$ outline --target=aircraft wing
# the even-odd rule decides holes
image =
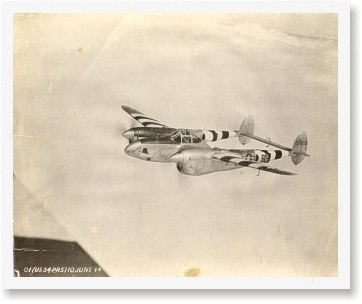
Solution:
[[[253,163],[251,163],[251,164],[246,167],[248,167],[263,171],[264,171],[281,175],[296,175],[298,174],[288,171],[277,168],[264,165]]]
[[[298,175],[295,173],[280,169],[269,166],[264,165],[260,163],[252,162],[239,157],[233,153],[228,153],[222,152],[224,153],[215,153],[212,157],[213,159],[217,159],[222,161],[227,162],[233,163],[244,167],[247,167],[259,170],[277,174],[284,175]]]
[[[167,126],[152,118],[130,107],[122,105],[121,108],[126,112],[132,117],[145,127],[152,127],[167,128]]]

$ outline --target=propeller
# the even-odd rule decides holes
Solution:
[[[175,172],[176,177],[178,185],[180,186],[180,190],[183,191],[192,187],[192,180],[194,177],[186,175],[179,171],[178,171],[177,166],[179,166],[179,164],[176,164],[175,168],[173,169],[177,170],[177,172]]]
[[[122,115],[119,120],[119,122],[117,127],[116,130],[118,139],[120,135],[123,137],[127,138],[128,137],[122,136],[123,133],[132,128],[140,126],[139,125],[139,123],[134,119],[127,115]],[[126,113],[122,111],[122,113]],[[130,140],[129,141],[130,143]]]
[[[183,165],[184,157],[183,152],[181,151],[179,151],[170,156],[170,160],[176,164],[175,168],[178,172],[176,174],[178,183],[181,187],[182,189],[186,189],[191,186],[190,183],[190,176],[188,176],[180,172],[181,166]]]

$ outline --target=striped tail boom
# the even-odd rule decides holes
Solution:
[[[236,137],[239,135],[238,131],[228,130],[219,131],[217,130],[200,130],[202,134],[201,135],[202,140],[206,141],[207,142],[214,142],[220,140]]]

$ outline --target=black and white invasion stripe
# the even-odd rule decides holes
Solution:
[[[140,123],[145,127],[158,127],[160,128],[167,127],[167,126],[152,118],[128,106],[122,105],[121,108],[125,111]]]
[[[131,116],[144,126],[147,127],[167,127],[163,124],[162,124],[156,120],[151,118],[144,115],[137,114],[135,113],[136,114],[131,114]]]
[[[237,131],[227,130],[220,131],[214,130],[202,130],[202,139],[206,141],[207,142],[213,142],[219,140],[235,137],[239,136]]]
[[[289,151],[281,150],[255,150],[256,158],[258,162],[268,163],[269,162],[272,160],[276,160],[281,158],[289,156]]]
[[[278,159],[289,155],[289,151],[279,150],[254,150],[256,157],[256,161],[252,161],[245,159],[246,155],[241,155],[239,158],[233,151],[223,150],[221,153],[219,152],[212,155],[212,158],[228,163],[233,163],[238,166],[249,167],[255,169],[277,174],[284,175],[296,175],[295,173],[276,168],[267,166],[261,163],[264,162],[268,162],[271,160]]]
[[[231,153],[225,152],[229,150],[224,150],[225,153],[217,153],[212,157],[225,162],[230,162],[244,166],[248,166],[248,164],[255,163],[269,163],[270,161],[279,159],[283,157],[289,156],[289,152],[282,150],[251,150],[246,153],[241,150],[240,152],[240,156],[236,155],[234,150],[229,152]]]

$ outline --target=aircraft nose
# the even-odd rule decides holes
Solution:
[[[170,156],[170,160],[176,163],[182,163],[184,159],[183,153],[182,152],[178,152]]]
[[[132,155],[136,154],[137,151],[140,150],[141,145],[142,144],[138,141],[132,143],[127,146],[126,145],[125,152],[127,154]]]
[[[130,130],[127,130],[124,132],[122,134],[123,137],[129,140],[132,140],[134,136],[134,131],[129,129]]]

